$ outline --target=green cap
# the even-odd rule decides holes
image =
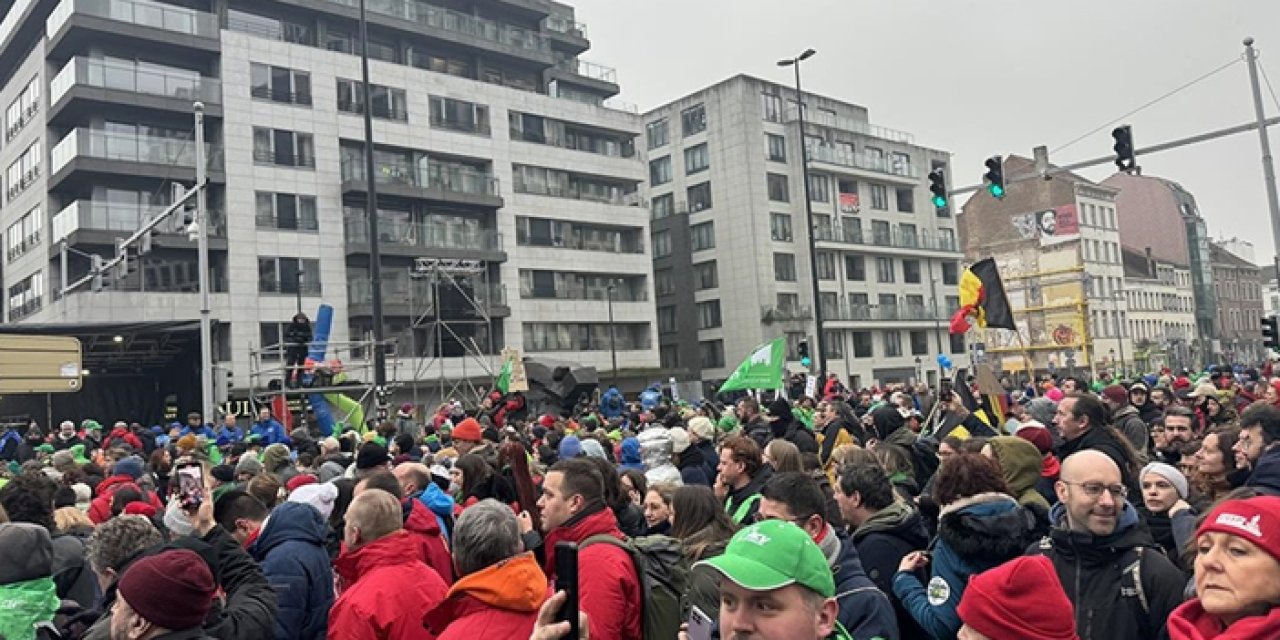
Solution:
[[[779,520],[768,520],[746,527],[733,536],[722,555],[695,564],[706,565],[718,571],[726,578],[745,589],[753,591],[770,591],[795,584],[805,587],[825,597],[833,597],[835,593],[833,574],[822,551],[803,529],[790,522]]]
[[[730,431],[738,426],[738,421],[732,414],[726,413],[720,419],[717,424],[720,429],[726,431]]]

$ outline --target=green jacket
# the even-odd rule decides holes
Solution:
[[[0,636],[8,640],[35,640],[35,625],[52,620],[60,604],[52,578],[41,578],[33,580],[0,585]]]

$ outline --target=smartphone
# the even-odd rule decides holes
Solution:
[[[556,615],[556,622],[568,622],[570,626],[570,631],[565,637],[575,639],[579,637],[579,620],[578,613],[579,609],[578,588],[578,549],[576,544],[571,542],[557,542],[555,549],[555,591],[565,591],[567,598]]]
[[[711,640],[712,635],[713,622],[710,617],[696,606],[692,606],[687,621],[687,635],[690,640]]]
[[[954,393],[951,381],[948,379],[943,379],[940,383],[940,387],[939,400],[944,403],[950,402],[954,398]]]
[[[179,483],[179,489],[178,493],[181,506],[185,509],[191,509],[199,506],[203,502],[204,487],[203,467],[198,463],[183,464],[176,469]]]

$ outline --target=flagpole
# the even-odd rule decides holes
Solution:
[[[1015,332],[1022,356],[1023,356],[1025,369],[1028,377],[1028,384],[1034,386],[1033,377],[1033,366],[1028,349],[1019,330],[1015,328],[1014,332]]]

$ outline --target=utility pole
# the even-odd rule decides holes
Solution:
[[[359,0],[359,26],[361,41],[361,59],[364,129],[365,138],[366,210],[370,248],[370,277],[372,288],[371,300],[374,346],[373,353],[375,393],[377,407],[376,416],[379,421],[388,418],[387,401],[386,355],[384,349],[385,333],[379,239],[379,225],[375,176],[370,74],[369,67],[368,44],[369,39],[366,11],[366,0]]]
[[[211,332],[211,318],[208,235],[209,231],[206,185],[207,173],[204,134],[204,104],[196,101],[193,106],[194,114],[195,161],[196,186],[199,190],[197,194],[195,223],[197,228],[198,268],[198,284],[201,296],[200,323],[201,376],[201,417],[209,424],[213,419],[213,374]]]
[[[1262,154],[1261,158],[1268,201],[1275,255],[1273,259],[1277,281],[1280,282],[1280,196],[1277,192],[1276,178],[1266,125],[1266,117],[1258,75],[1256,51],[1253,47],[1254,38],[1246,37],[1243,41],[1249,72],[1258,133]]]

